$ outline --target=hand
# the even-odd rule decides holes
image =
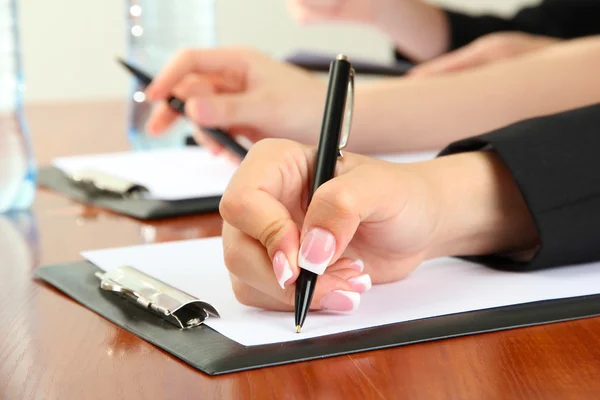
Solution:
[[[327,266],[325,273],[319,277],[311,308],[339,311],[353,311],[359,305],[360,295],[374,284],[395,281],[405,277],[425,259],[443,255],[472,254],[530,245],[528,224],[532,224],[514,181],[502,169],[502,163],[490,152],[453,156],[411,165],[395,164],[349,153],[339,162],[336,177],[324,184],[316,191],[309,207],[306,206],[315,150],[287,140],[272,139],[257,143],[244,160],[225,191],[219,208],[224,221],[223,240],[225,263],[230,273],[235,294],[241,303],[256,307],[277,310],[292,310],[294,303],[294,283],[304,262]]]
[[[147,98],[152,101],[166,100],[172,94],[186,102],[186,116],[200,126],[224,129],[235,136],[242,136],[254,143],[265,137],[284,137],[305,143],[315,143],[319,134],[326,88],[325,83],[302,69],[276,61],[260,53],[245,49],[182,50],[157,76],[146,91]],[[155,108],[147,124],[147,129],[154,134],[160,134],[179,117],[165,102]],[[195,139],[204,144],[214,153],[220,153],[224,148],[199,131]]]
[[[544,48],[560,41],[559,39],[514,32],[505,32],[486,35],[459,49],[440,56],[430,61],[424,63],[413,68],[409,71],[409,75],[414,76],[427,76],[463,70],[476,67],[501,60],[515,57]]]
[[[436,226],[437,218],[432,196],[419,175],[410,173],[410,168],[349,153],[338,164],[337,177],[321,186],[314,195],[310,207],[306,211],[307,193],[312,172],[315,150],[290,141],[272,139],[257,143],[246,157],[224,193],[219,209],[224,220],[223,235],[225,262],[231,274],[235,293],[242,303],[271,309],[288,310],[293,307],[294,283],[299,273],[298,259],[329,266],[325,274],[319,278],[312,305],[313,309],[326,308],[348,311],[356,307],[360,293],[370,288],[371,284],[398,280],[409,273],[426,257]]]
[[[447,20],[444,12],[439,8],[418,0],[286,0],[291,15],[298,21],[302,23],[312,23],[328,21],[348,21],[371,26],[381,31],[391,39],[404,55],[417,61],[421,61],[429,59],[443,53],[447,49],[448,43]]]
[[[336,20],[352,21],[377,25],[378,21],[381,20],[385,13],[395,10],[397,3],[406,2],[415,2],[415,0],[287,0],[287,4],[291,14],[295,19],[303,23]]]

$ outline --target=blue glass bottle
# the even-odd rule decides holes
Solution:
[[[178,50],[185,48],[207,48],[216,46],[215,0],[182,0],[172,1],[140,0],[126,0],[127,28],[127,60],[154,76],[171,60]],[[163,135],[156,137],[147,134],[145,126],[153,105],[145,101],[143,89],[136,80],[132,77],[128,101],[128,131],[129,141],[133,149],[142,150],[159,148],[184,146],[186,136],[193,134],[193,126],[183,118],[179,118]]]
[[[19,34],[19,23],[17,5],[17,0],[2,0],[0,4],[0,213],[12,211],[29,209],[33,202],[35,196],[36,182],[36,166],[28,128],[24,118],[23,103],[23,93],[24,89]]]

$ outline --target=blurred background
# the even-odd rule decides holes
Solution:
[[[122,0],[87,1],[83,0],[19,0],[24,69],[26,86],[25,99],[26,104],[96,100],[123,99],[127,96],[129,77],[115,62],[115,56],[125,55],[126,31],[126,2]],[[282,57],[296,50],[313,50],[329,52],[342,52],[379,61],[390,61],[392,54],[388,42],[377,32],[368,28],[338,24],[334,25],[302,26],[293,21],[288,14],[284,0],[217,0],[217,38],[219,45],[243,45],[252,46],[276,57]],[[501,15],[510,15],[525,5],[538,4],[539,0],[436,0],[430,2],[474,13],[491,12]]]

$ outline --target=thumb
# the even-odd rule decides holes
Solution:
[[[369,218],[377,209],[385,197],[386,185],[382,185],[380,180],[376,178],[378,174],[373,175],[373,169],[358,167],[325,183],[316,190],[306,212],[300,239],[301,243],[298,255],[298,266],[321,276],[328,267],[336,262],[344,252],[362,221]]]
[[[254,95],[244,93],[240,94],[218,94],[199,97],[194,97],[187,101],[185,109],[186,113],[193,121],[202,126],[210,127],[227,128],[236,125],[251,125],[260,116],[264,114],[264,102],[256,101]]]

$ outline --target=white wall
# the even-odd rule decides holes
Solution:
[[[19,0],[20,6],[25,76],[27,88],[26,102],[63,101],[118,98],[126,95],[128,77],[115,63],[115,55],[124,55],[125,29],[125,0]],[[220,45],[244,44],[252,46],[278,57],[299,48],[339,52],[369,57],[380,60],[390,59],[390,51],[386,39],[376,32],[364,27],[338,26],[300,27],[289,17],[283,0],[216,0],[218,5],[218,32]],[[538,0],[438,0],[434,3],[453,6],[475,12],[491,10],[500,14],[508,15],[524,4],[538,3]],[[261,16],[256,19],[247,17],[257,13]],[[160,1],[179,1],[175,0],[155,0]]]

